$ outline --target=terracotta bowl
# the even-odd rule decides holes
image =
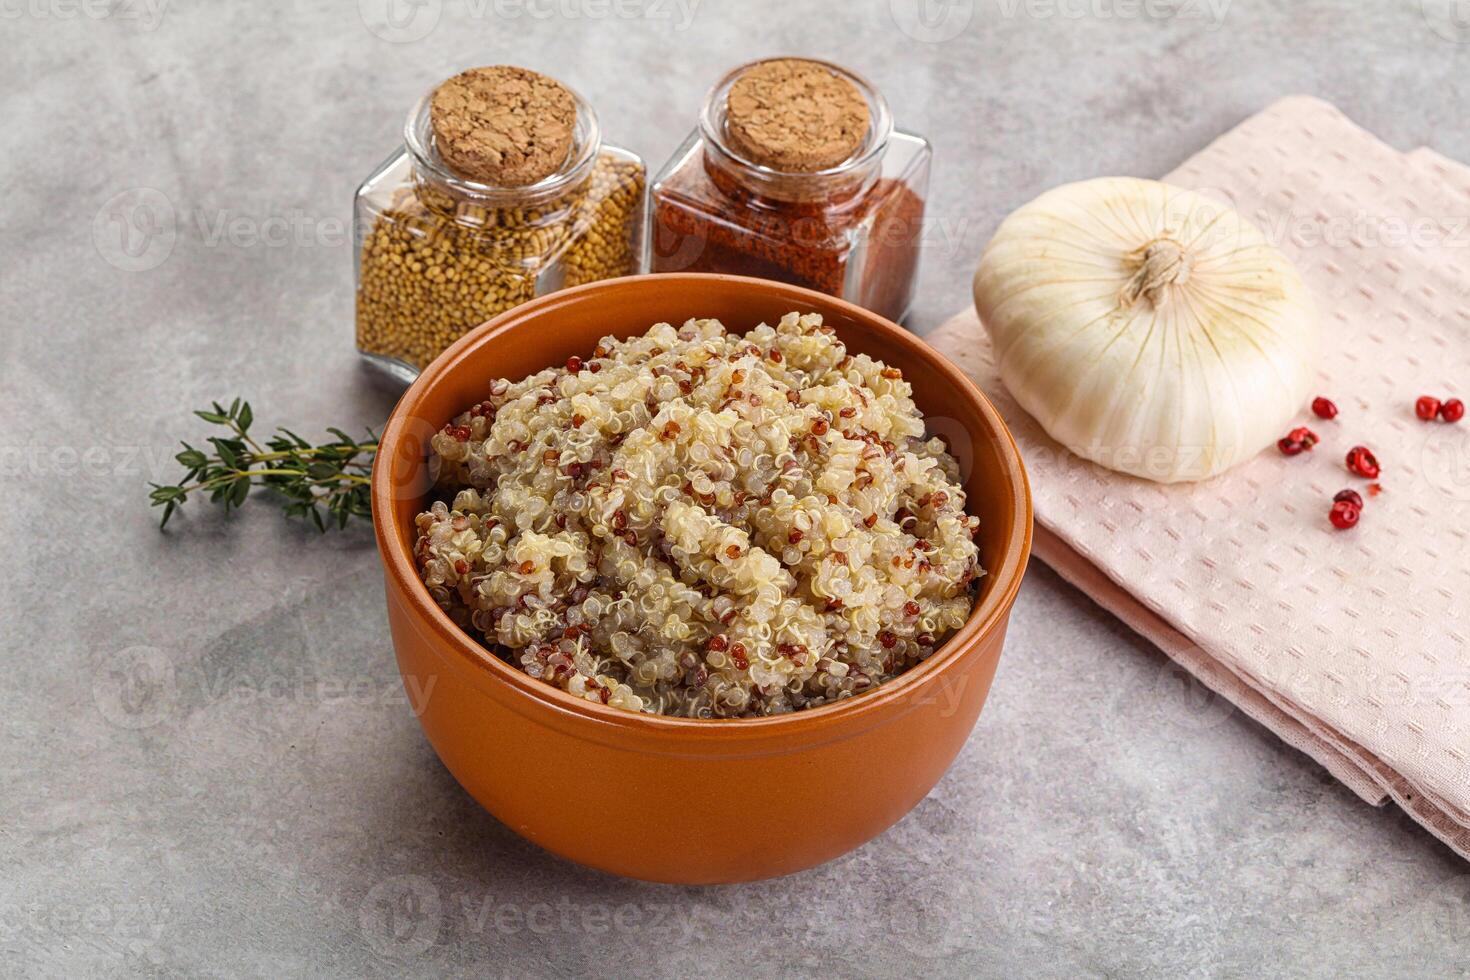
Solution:
[[[851,850],[895,823],[932,789],[966,741],[990,689],[1012,606],[1029,556],[1032,513],[1026,477],[1014,442],[993,406],[951,363],[904,329],[868,311],[813,291],[763,280],[699,274],[670,274],[611,280],[573,288],[524,304],[471,331],[431,364],[401,399],[386,426],[372,480],[374,523],[385,570],[388,619],[407,692],[431,745],[461,784],[498,819],[531,841],[581,864],[634,878],[686,884],[755,880],[809,868]],[[433,601],[415,571],[413,519],[427,497],[427,440],[448,419],[483,397],[491,378],[518,378],[590,351],[603,335],[637,335],[656,322],[710,316],[741,332],[793,310],[819,312],[852,351],[867,353],[903,370],[934,433],[944,436],[962,464],[970,511],[982,518],[980,541],[985,575],[975,609],[962,629],[923,664],[861,696],[806,711],[762,719],[695,720],[637,714],[577,699],[508,665],[450,622]]]

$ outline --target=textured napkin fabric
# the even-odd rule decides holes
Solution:
[[[1211,482],[1165,486],[1117,474],[1065,452],[1010,398],[998,376],[986,336],[973,311],[956,317],[928,338],[974,378],[1007,418],[1027,463],[1035,499],[1037,555],[1213,689],[1321,764],[1372,804],[1391,798],[1464,857],[1470,857],[1470,419],[1456,425],[1419,422],[1412,405],[1418,394],[1470,396],[1470,169],[1424,149],[1406,155],[1386,146],[1322,101],[1298,96],[1278,102],[1217,140],[1164,179],[1227,200],[1295,261],[1317,299],[1324,338],[1317,389],[1342,409],[1335,422],[1300,415],[1323,439],[1313,452],[1289,459],[1269,450]],[[1363,492],[1366,505],[1358,528],[1338,533],[1326,520],[1332,495],[1346,486]],[[1381,496],[1344,468],[1344,455],[1355,443],[1371,447],[1383,465]]]

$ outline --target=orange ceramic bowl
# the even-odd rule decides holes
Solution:
[[[952,364],[910,333],[873,313],[813,291],[763,280],[699,274],[669,274],[604,281],[551,294],[508,311],[467,334],[430,365],[402,398],[385,427],[372,481],[373,519],[385,570],[388,619],[407,692],[431,745],[460,783],[498,819],[531,841],[576,862],[633,878],[688,884],[756,880],[808,868],[847,852],[894,824],[932,789],[967,740],[989,690],[1030,548],[1032,502],[1015,444],[993,406]],[[590,351],[601,337],[638,335],[656,322],[713,316],[740,333],[792,310],[820,312],[847,346],[902,369],[933,432],[945,437],[962,465],[970,512],[980,517],[983,576],[977,603],[966,624],[930,659],[862,696],[800,712],[760,719],[700,720],[637,714],[577,699],[507,664],[450,622],[419,579],[412,556],[414,519],[427,497],[427,440],[435,430],[484,395],[491,378],[518,378]]]

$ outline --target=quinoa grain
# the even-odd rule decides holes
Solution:
[[[490,383],[491,398],[459,417],[434,441],[442,497],[418,516],[415,556],[430,592],[456,623],[478,634],[509,663],[574,695],[628,710],[711,718],[776,714],[820,705],[868,691],[925,659],[969,616],[981,568],[956,464],[939,439],[927,438],[908,383],[865,355],[850,356],[814,315],[792,314],[740,337],[711,319],[656,325],[643,337],[604,340],[597,353],[602,373],[555,367],[514,383]],[[807,451],[813,425],[860,405],[863,419],[849,432],[827,431],[819,452]],[[760,402],[726,397],[735,376]],[[689,392],[668,382],[688,380]]]

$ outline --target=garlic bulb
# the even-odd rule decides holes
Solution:
[[[1141,178],[1102,178],[1057,187],[1007,217],[986,249],[973,281],[977,310],[992,339],[1002,380],[1015,398],[1057,441],[1084,458],[1123,472],[1161,482],[1196,480],[1215,475],[1252,456],[1282,435],[1307,398],[1318,336],[1312,297],[1288,259],[1235,211],[1200,194]]]

